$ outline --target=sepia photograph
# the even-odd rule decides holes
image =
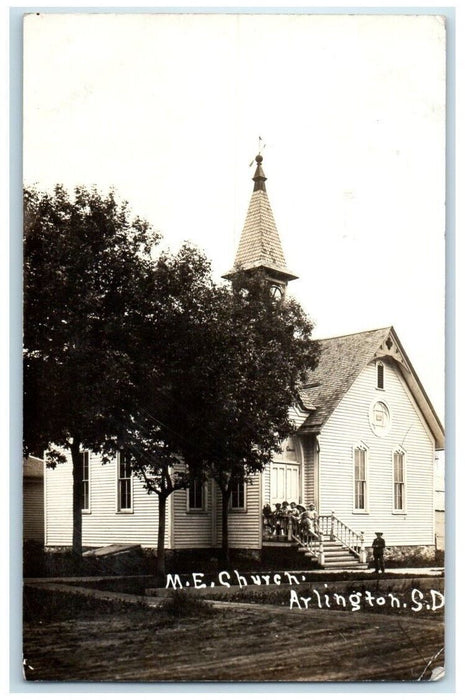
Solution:
[[[450,681],[445,643],[445,504],[446,72],[448,20],[436,14],[285,11],[62,11],[58,9],[23,16],[23,569],[22,664],[24,681],[135,683],[204,682],[314,683],[438,682]]]

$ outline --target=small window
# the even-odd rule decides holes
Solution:
[[[376,367],[377,371],[377,388],[380,389],[384,389],[384,365],[382,362],[378,362]]]
[[[367,450],[361,447],[356,447],[354,450],[354,509],[360,511],[367,511],[367,473],[366,464]]]
[[[394,491],[393,495],[394,499],[394,511],[405,511],[405,454],[403,450],[399,449],[394,452],[393,459],[393,481]]]
[[[89,451],[81,451],[82,477],[82,511],[90,511],[90,491],[89,468]]]
[[[118,511],[123,512],[132,510],[132,473],[130,455],[126,452],[120,452],[118,455]]]
[[[245,510],[245,486],[244,482],[239,482],[234,484],[232,488],[231,495],[230,506],[232,510]]]
[[[188,492],[188,511],[197,510],[197,511],[205,509],[205,491],[204,484],[201,480],[197,479],[193,479],[189,487]]]

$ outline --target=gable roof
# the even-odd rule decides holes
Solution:
[[[290,272],[287,267],[280,239],[266,189],[265,183],[266,179],[261,164],[263,159],[261,155],[256,156],[257,167],[253,178],[254,186],[234,263],[234,268],[223,277],[228,278],[234,275],[235,270],[242,269],[246,270],[262,268],[275,274],[280,278],[287,280],[296,279],[297,276]]]
[[[302,386],[300,394],[303,405],[309,410],[309,414],[301,428],[310,432],[318,432],[331,415],[361,372],[369,362],[381,357],[390,357],[394,360],[418,405],[435,439],[437,448],[444,447],[444,430],[431,403],[392,326],[379,329],[319,340],[321,352],[318,368],[308,374],[307,380]]]
[[[319,340],[321,351],[320,359],[317,368],[309,373],[307,380],[300,392],[303,403],[307,406],[311,404],[315,407],[305,423],[306,427],[323,425],[332,413],[362,370],[374,356],[389,332],[389,327],[369,331]]]

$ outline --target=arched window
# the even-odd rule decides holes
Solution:
[[[384,383],[385,379],[384,374],[384,365],[382,362],[378,362],[376,366],[376,387],[379,389],[384,389]]]
[[[405,512],[406,504],[406,495],[405,491],[406,479],[406,457],[405,452],[400,446],[393,452],[393,505],[394,511]]]
[[[367,449],[365,445],[361,444],[355,446],[353,451],[354,477],[354,510],[360,512],[366,512],[368,509],[368,492],[367,469]]]
[[[284,440],[281,446],[281,451],[282,452],[278,453],[277,459],[278,461],[295,463],[298,459],[295,439],[290,435],[286,440]]]

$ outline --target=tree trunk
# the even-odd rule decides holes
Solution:
[[[166,572],[165,547],[166,512],[166,507],[167,495],[158,493],[159,515],[157,549],[157,558],[156,573],[158,584],[164,584],[165,580]]]
[[[80,557],[82,556],[82,514],[83,492],[83,474],[82,457],[79,448],[79,440],[74,437],[71,451],[73,466],[73,521],[72,544],[72,550],[74,554]]]
[[[225,489],[220,487],[222,495],[222,555],[223,563],[229,567],[230,561],[229,541],[228,532],[228,518],[229,510],[228,510],[231,491],[230,486]]]

